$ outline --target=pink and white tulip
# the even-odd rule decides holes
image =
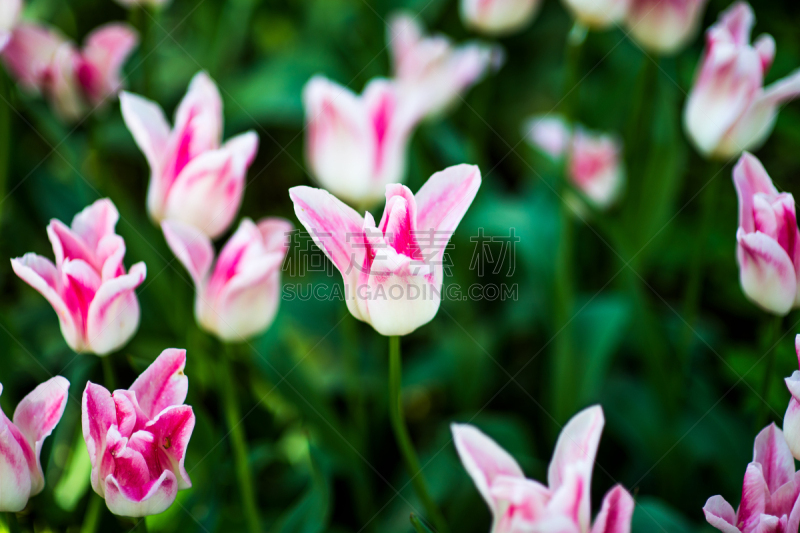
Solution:
[[[386,207],[377,227],[371,214],[366,212],[364,217],[326,191],[303,186],[289,189],[296,215],[319,247],[343,275],[348,309],[355,318],[368,323],[382,335],[405,335],[432,320],[439,308],[443,278],[443,256],[446,245],[477,193],[481,181],[479,168],[468,165],[456,165],[434,174],[414,196],[407,187],[400,184],[386,185]]]
[[[196,291],[195,315],[198,322],[203,328],[226,341],[241,341],[266,330],[272,322],[277,312],[280,295],[280,278],[281,266],[288,247],[289,235],[294,229],[291,223],[281,218],[266,218],[256,224],[246,217],[221,251],[213,267],[214,251],[210,240],[201,232],[192,226],[176,221],[167,220],[161,224],[169,246],[193,278]]]
[[[24,22],[14,29],[10,39],[2,54],[6,66],[21,86],[28,90],[39,92],[48,98],[60,116],[68,120],[78,119],[90,111],[100,107],[108,100],[116,96],[122,85],[120,71],[126,60],[138,43],[138,34],[127,24],[111,23],[96,29],[87,37],[83,50],[79,49],[54,29]]]
[[[626,24],[632,37],[646,48],[658,53],[669,54],[677,51],[684,46],[696,35],[707,0],[632,0],[627,11]]]
[[[557,116],[531,117],[524,127],[529,143],[555,160],[566,158],[566,174],[571,183],[597,208],[605,209],[611,206],[618,198],[623,189],[625,181],[625,173],[622,161],[622,147],[619,139],[611,135],[592,132],[579,127],[573,132],[563,119]]]
[[[786,441],[792,454],[795,458],[800,458],[800,371],[794,371],[792,375],[784,380],[792,396],[786,411],[784,419],[784,428]],[[800,334],[795,337],[795,346],[799,364],[800,364]]]
[[[103,386],[88,382],[82,398],[82,430],[92,463],[91,484],[96,493],[105,499],[110,512],[121,516],[140,517],[161,513],[173,503],[178,490],[191,488],[191,481],[184,467],[185,454],[195,423],[192,407],[184,404],[188,389],[188,378],[184,373],[186,351],[177,349],[166,349],[158,357],[134,382],[130,389],[110,392]]]
[[[491,35],[506,35],[520,31],[530,24],[537,13],[542,0],[461,0],[460,6],[461,18],[466,26],[479,32]]]
[[[10,39],[12,31],[15,27],[19,19],[22,9],[22,0],[0,0],[0,52],[4,49]]]
[[[407,144],[417,118],[402,105],[397,83],[383,79],[375,79],[368,83],[362,95],[356,95],[348,89],[320,76],[315,76],[305,86],[303,94],[307,126],[306,155],[313,175],[321,185],[337,196],[357,206],[368,207],[379,202],[386,184],[403,182],[405,175]]]
[[[127,275],[124,266],[125,242],[114,230],[120,214],[109,199],[100,199],[75,216],[70,227],[55,219],[46,227],[56,260],[55,264],[46,258],[32,253],[11,260],[13,270],[22,279],[43,295],[53,307],[58,316],[62,333],[68,345],[75,351],[105,355],[125,345],[138,328],[140,309],[134,290],[145,280],[146,268],[143,262],[135,264]]]
[[[422,26],[409,14],[401,13],[392,17],[389,23],[388,39],[392,57],[394,77],[397,82],[402,105],[412,116],[421,118],[439,113],[456,102],[460,95],[483,78],[490,69],[497,69],[503,63],[503,53],[501,47],[477,43],[469,43],[456,47],[445,35],[424,36]]]
[[[190,224],[213,239],[225,232],[234,220],[242,201],[247,171],[255,157],[258,147],[258,136],[253,130],[234,137],[221,145],[223,122],[221,97],[213,80],[204,72],[199,72],[192,80],[185,96],[176,110],[174,126],[171,130],[161,107],[156,103],[134,94],[123,92],[120,96],[123,119],[149,164],[151,174],[147,197],[147,207],[151,218],[157,223],[170,219]]]
[[[44,440],[49,436],[62,417],[68,398],[69,381],[58,375],[39,385],[19,403],[10,421],[0,408],[0,512],[18,512],[24,509],[30,497],[35,496],[43,490],[45,482],[40,460],[40,454]],[[3,389],[0,383],[0,394]]]
[[[581,411],[569,421],[560,434],[548,470],[547,485],[527,478],[515,460],[495,442],[475,427],[467,424],[455,424],[451,426],[456,449],[465,468],[492,512],[494,533],[544,532],[585,533],[629,533],[634,504],[633,497],[620,485],[613,487],[606,495],[593,525],[591,523],[591,481],[595,458],[604,424],[602,407],[594,406]]]
[[[563,0],[567,8],[579,23],[589,28],[597,30],[605,29],[619,23],[625,18],[632,0]]]
[[[743,484],[741,502],[737,511],[720,495],[709,498],[703,510],[708,523],[724,533],[792,533],[797,531],[800,524],[800,476],[795,471],[794,460],[781,430],[772,423],[759,433],[755,440],[753,461],[747,466]]]
[[[757,147],[769,136],[775,122],[779,105],[800,95],[800,71],[795,71],[787,77],[764,88],[764,78],[774,59],[776,46],[772,36],[762,35],[751,46],[750,35],[755,19],[752,9],[747,3],[738,2],[721,14],[718,22],[709,28],[706,34],[706,48],[695,83],[688,98],[684,114],[684,122],[687,133],[699,151],[706,157],[727,158]]]
[[[797,225],[794,199],[790,193],[780,193],[774,186],[769,176],[759,160],[749,153],[744,153],[732,172],[739,203],[739,226],[737,232],[737,260],[739,265],[741,285],[746,296],[763,309],[777,315],[785,315],[794,307],[800,306],[800,232]]]

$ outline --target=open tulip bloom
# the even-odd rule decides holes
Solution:
[[[24,509],[30,497],[34,496],[43,490],[45,481],[40,461],[40,454],[44,440],[49,436],[62,417],[68,398],[69,383],[65,378],[57,376],[39,385],[19,403],[10,421],[0,409],[0,512],[18,512]],[[0,394],[3,389],[0,383]]]
[[[764,89],[764,78],[774,59],[776,46],[772,36],[762,35],[751,46],[750,35],[755,19],[752,9],[747,3],[738,2],[721,14],[718,22],[709,28],[706,35],[706,47],[697,78],[688,98],[684,115],[685,128],[698,150],[706,157],[727,158],[757,147],[768,137],[774,125],[779,105],[798,96],[800,92],[800,70]]]
[[[498,69],[504,60],[501,47],[477,43],[468,43],[457,47],[444,35],[424,37],[422,28],[415,18],[402,12],[392,17],[389,23],[388,39],[391,52],[395,78],[399,88],[401,104],[412,116],[421,118],[439,113],[454,103],[462,93],[482,79],[490,68]]]
[[[795,471],[794,459],[787,444],[783,432],[772,423],[759,433],[755,440],[753,461],[747,466],[743,482],[741,502],[737,511],[720,495],[709,498],[703,510],[708,523],[724,533],[796,533],[800,524],[800,476]]]
[[[461,0],[460,7],[461,18],[465,25],[474,30],[491,35],[506,35],[520,31],[530,24],[537,13],[542,0]]]
[[[788,193],[780,193],[774,186],[769,176],[759,160],[749,153],[744,153],[732,172],[739,203],[739,225],[736,236],[737,242],[737,259],[739,266],[741,284],[746,297],[767,311],[781,316],[786,314],[800,303],[800,245],[800,233],[798,229],[793,196]]]
[[[45,297],[57,313],[62,333],[68,345],[75,351],[105,355],[125,345],[138,328],[140,309],[134,290],[145,280],[146,268],[143,262],[135,263],[127,275],[123,263],[126,242],[114,231],[120,214],[109,199],[100,199],[75,216],[70,227],[55,219],[47,226],[47,233],[53,248],[56,263],[31,252],[10,261],[16,274]]]
[[[288,220],[277,218],[265,218],[257,224],[246,217],[221,251],[213,267],[214,253],[211,241],[201,232],[192,226],[176,221],[167,220],[161,224],[167,242],[177,257],[189,272],[194,281],[196,292],[195,312],[198,323],[205,329],[226,341],[242,341],[267,329],[277,313],[280,294],[280,274],[293,226]]]
[[[184,97],[175,113],[175,125],[171,130],[160,105],[135,94],[123,92],[120,96],[122,114],[127,126],[148,162],[151,174],[147,197],[148,213],[157,224],[167,219],[178,220],[192,225],[213,239],[225,232],[234,220],[242,201],[247,171],[258,150],[258,135],[251,131],[232,138],[220,146],[223,126],[222,102],[216,85],[204,71],[194,76]]]
[[[123,84],[120,78],[120,71],[126,60],[138,43],[138,34],[127,24],[111,23],[98,28],[88,35],[83,48],[79,49],[53,28],[22,22],[12,31],[10,39],[2,52],[2,57],[9,71],[24,89],[41,92],[52,104],[60,116],[67,120],[76,120],[95,108],[101,107],[108,99],[115,97]]]
[[[184,404],[188,389],[188,379],[184,372],[186,351],[177,349],[166,349],[135,381],[129,390],[117,390],[112,393],[100,385],[88,382],[82,398],[82,430],[92,463],[91,484],[96,493],[104,498],[111,513],[123,516],[138,517],[157,514],[167,509],[175,499],[177,491],[191,487],[191,482],[184,466],[185,453],[195,424],[195,418],[192,407]]]
[[[343,275],[348,309],[355,318],[368,323],[379,333],[387,336],[404,335],[427,323],[435,316],[440,304],[443,279],[443,259],[445,248],[452,234],[474,199],[481,182],[480,171],[476,166],[462,164],[450,167],[433,175],[414,196],[407,187],[400,184],[386,185],[386,204],[382,218],[377,226],[371,214],[366,212],[364,217],[326,191],[303,186],[289,189],[296,215],[319,247]]]
[[[452,424],[452,431],[456,449],[465,468],[492,512],[493,518],[492,533],[548,532],[556,533],[629,533],[634,504],[632,497],[621,485],[614,486],[606,495],[600,511],[592,526],[590,494],[592,473],[596,454],[604,424],[602,407],[594,406],[581,411],[569,421],[560,434],[549,466],[547,485],[527,478],[515,460],[493,440],[473,426],[465,424]]]

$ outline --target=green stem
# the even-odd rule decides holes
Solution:
[[[9,81],[5,73],[0,72],[0,94],[4,101],[0,102],[0,199],[5,198],[8,178],[10,157],[11,127],[10,113],[11,99],[9,87]],[[0,224],[2,221],[2,210],[0,210]]]
[[[230,357],[233,351],[232,346],[228,345],[228,348],[221,358],[219,366],[220,391],[223,402],[226,421],[229,429],[236,472],[244,508],[245,517],[250,533],[257,533],[261,531],[260,522],[251,472],[248,462],[248,451],[234,384],[232,376]]]
[[[399,447],[416,493],[426,510],[430,518],[440,533],[444,533],[448,531],[444,518],[430,495],[422,474],[418,458],[405,423],[402,404],[402,366],[399,336],[390,336],[389,341],[389,411],[392,427]]]
[[[775,316],[770,320],[763,345],[766,350],[767,364],[764,375],[761,390],[761,401],[756,430],[763,428],[769,420],[769,395],[771,387],[775,364],[775,354],[777,351],[779,339],[781,334],[783,318],[782,316]]]
[[[89,501],[81,528],[80,533],[95,533],[98,527],[104,506],[105,502],[100,496],[92,492],[89,497]]]
[[[103,373],[104,384],[107,389],[112,391],[116,390],[116,385],[115,376],[111,362],[111,354],[103,356],[101,358],[100,356]]]
[[[136,532],[143,533],[147,533],[148,530],[146,522],[146,517],[141,517],[135,524],[134,528]]]
[[[576,120],[579,101],[579,83],[580,63],[583,46],[586,36],[587,28],[580,23],[576,22],[567,37],[565,53],[565,66],[566,70],[565,74],[563,91],[564,95],[561,105],[561,111],[567,123],[571,124]]]

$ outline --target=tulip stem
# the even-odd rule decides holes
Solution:
[[[426,510],[429,517],[440,533],[444,533],[448,531],[444,518],[430,495],[421,470],[419,461],[405,423],[402,402],[402,366],[399,336],[389,336],[389,412],[392,427],[414,489]]]
[[[765,341],[763,345],[767,351],[765,355],[767,358],[767,365],[763,379],[760,398],[761,402],[756,430],[759,430],[765,426],[769,419],[769,395],[771,387],[775,364],[775,354],[777,350],[782,328],[783,316],[775,316],[770,320],[767,327],[768,329],[765,335]]]
[[[81,529],[81,533],[94,533],[97,529],[105,502],[104,499],[99,496],[92,491],[90,495],[88,504]]]
[[[10,82],[7,76],[4,72],[0,72],[0,95],[4,101],[0,103],[0,198],[4,198],[7,185],[9,166],[11,135],[11,129],[10,112],[11,104],[9,90]],[[0,223],[2,220],[2,211],[0,211]]]
[[[221,388],[221,392],[226,421],[228,426],[237,477],[243,503],[245,517],[250,533],[257,533],[261,531],[260,522],[251,472],[248,462],[248,451],[241,417],[232,376],[231,364],[230,360],[233,350],[231,345],[227,345],[228,348],[221,358],[219,368],[219,376]]]
[[[116,389],[115,375],[114,374],[113,367],[111,363],[111,355],[107,355],[100,357],[103,373],[104,384],[107,389],[113,391]]]

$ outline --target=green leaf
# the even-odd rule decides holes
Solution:
[[[434,533],[432,529],[431,529],[416,515],[412,513],[410,516],[410,521],[412,525],[417,533]]]

